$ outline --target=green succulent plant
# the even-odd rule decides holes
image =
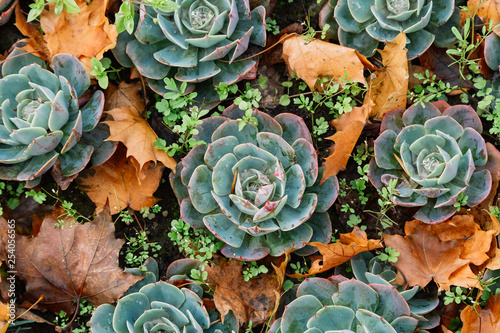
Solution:
[[[375,142],[375,156],[370,162],[369,177],[373,185],[379,189],[388,184],[391,179],[397,179],[396,194],[391,199],[395,204],[407,207],[422,207],[415,213],[415,218],[426,223],[439,223],[451,217],[456,211],[454,204],[459,200],[459,196],[467,197],[467,205],[471,207],[477,205],[487,197],[491,189],[492,178],[488,170],[478,168],[485,165],[488,159],[486,145],[481,135],[482,125],[478,115],[470,106],[460,105],[449,107],[441,113],[436,107],[429,103],[418,103],[405,110],[396,110],[384,116],[381,126],[381,133]]]
[[[500,71],[500,55],[498,51],[500,48],[500,37],[494,33],[492,33],[487,37],[485,39],[484,46],[484,50],[485,60],[487,64],[492,70],[496,71]]]
[[[379,258],[367,251],[359,254],[350,260],[351,265],[354,276],[357,280],[367,284],[380,284],[394,287],[401,294],[408,304],[411,313],[411,317],[418,319],[418,327],[421,329],[431,329],[437,327],[440,322],[440,315],[434,311],[439,304],[437,288],[433,291],[430,287],[425,293],[420,287],[416,286],[407,290],[401,285],[395,283],[397,275],[397,269],[390,263],[381,261]]]
[[[209,145],[197,145],[178,165],[175,173],[170,174],[171,184],[180,203],[181,218],[195,228],[206,228],[225,243],[220,251],[226,256],[243,260],[256,260],[267,255],[278,256],[293,248],[297,254],[306,255],[314,252],[314,248],[305,246],[309,241],[329,242],[331,235],[331,223],[327,211],[336,199],[339,189],[337,177],[330,177],[319,187],[323,169],[318,167],[317,154],[312,143],[311,136],[302,118],[285,112],[273,118],[262,112],[254,110],[252,115],[258,120],[258,126],[248,122],[239,132],[239,121],[235,120],[246,115],[243,111],[233,106],[225,110],[222,117],[213,117],[206,119],[197,128],[199,132],[194,139],[206,141]]]
[[[8,22],[11,16],[14,11],[17,1],[11,0],[0,0],[0,27]]]
[[[28,186],[34,186],[40,182],[41,175],[50,169],[55,163],[59,161],[62,175],[68,177],[79,173],[91,159],[94,165],[102,164],[112,155],[116,148],[116,142],[102,142],[110,133],[105,125],[98,125],[104,107],[104,94],[97,90],[81,109],[78,100],[90,85],[90,79],[83,66],[74,56],[67,54],[58,54],[52,58],[53,73],[41,67],[41,60],[16,49],[2,66],[3,77],[0,81],[0,106],[1,110],[0,129],[0,179],[26,181]]]
[[[113,51],[118,61],[124,66],[135,66],[141,74],[146,77],[151,88],[159,94],[165,93],[166,89],[163,81],[164,77],[172,77],[179,81],[190,83],[188,89],[190,91],[194,90],[194,83],[199,83],[196,88],[206,104],[219,99],[213,88],[223,82],[229,84],[234,83],[244,78],[256,65],[256,61],[252,59],[234,62],[247,50],[249,43],[264,46],[266,41],[265,18],[265,9],[261,5],[250,11],[249,0],[176,0],[179,7],[172,13],[166,13],[141,4],[137,26],[133,35],[123,32],[118,37],[117,46]]]
[[[372,283],[368,284],[354,279],[349,280],[342,276],[333,276],[327,279],[323,278],[308,278],[299,285],[296,294],[297,298],[287,305],[281,318],[274,322],[269,333],[285,332],[290,333],[348,333],[363,332],[386,333],[412,333],[417,331],[419,321],[411,316],[410,307],[402,294],[394,287],[385,283]]]
[[[126,333],[147,332],[151,333],[174,332],[195,333],[199,332],[222,333],[222,330],[211,328],[209,315],[200,297],[191,290],[184,288],[180,289],[166,282],[161,281],[156,283],[151,283],[144,286],[137,292],[131,293],[119,299],[117,305],[104,304],[99,306],[90,320],[91,329],[93,333]]]
[[[356,49],[365,56],[372,56],[381,43],[393,40],[400,32],[405,32],[407,39],[406,47],[408,50],[407,55],[408,59],[416,58],[426,51],[433,43],[439,47],[448,47],[457,41],[451,30],[452,26],[459,27],[459,9],[455,7],[455,0],[330,0],[324,7],[320,14],[320,27],[323,28],[327,22],[330,26],[328,34],[330,38],[338,38],[341,45]]]

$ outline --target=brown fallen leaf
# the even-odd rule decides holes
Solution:
[[[286,270],[288,263],[290,260],[290,253],[292,252],[293,248],[293,246],[291,249],[286,252],[285,253],[283,261],[277,267],[272,261],[271,264],[276,273],[279,285],[280,290],[283,285],[283,284],[286,274]]]
[[[25,299],[34,303],[42,294],[44,298],[36,307],[56,312],[63,310],[67,313],[73,313],[76,307],[75,301],[85,298],[97,306],[101,304],[114,302],[131,286],[142,278],[134,275],[124,273],[118,266],[118,254],[125,241],[114,237],[114,226],[107,208],[91,222],[80,224],[76,223],[70,228],[61,228],[54,225],[57,221],[50,214],[44,219],[40,232],[36,237],[31,238],[22,236],[17,239],[17,260],[16,265],[18,277],[25,282],[26,288]],[[65,222],[74,224],[74,219],[66,217]]]
[[[483,310],[477,303],[474,307],[468,306],[461,312],[460,317],[463,323],[463,326],[461,330],[462,333],[487,333],[500,332],[500,293],[495,296],[492,296],[489,300],[486,307]]]
[[[466,287],[479,287],[476,276],[471,269],[471,265],[479,266],[491,258],[486,254],[490,251],[492,240],[499,233],[495,230],[483,231],[474,221],[473,217],[465,215],[456,215],[451,220],[435,225],[426,224],[416,220],[407,222],[405,226],[405,236],[384,234],[384,241],[386,246],[396,249],[400,254],[398,261],[394,264],[406,282],[411,286],[417,285],[424,287],[433,279],[442,289],[449,290],[451,285]]]
[[[307,274],[293,274],[288,276],[295,278],[303,278],[314,274],[318,274],[340,265],[346,262],[359,253],[372,250],[383,247],[381,240],[368,239],[366,233],[358,227],[354,227],[353,231],[350,233],[340,235],[339,240],[334,243],[326,245],[319,242],[312,242],[307,245],[316,246],[323,257],[313,262]]]
[[[1,262],[3,262],[7,261],[8,255],[7,248],[8,250],[8,229],[9,231],[8,223],[6,219],[0,216],[0,265],[1,267]],[[1,281],[1,277],[0,275],[0,279]]]
[[[97,166],[93,166],[83,172],[77,180],[79,186],[97,206],[97,212],[101,211],[107,200],[109,200],[112,214],[116,214],[127,207],[130,207],[135,210],[139,210],[143,207],[152,207],[159,199],[155,198],[153,194],[159,186],[164,168],[161,164],[155,165],[149,162],[141,168],[145,178],[140,181],[138,177],[138,171],[136,168],[132,157],[128,158],[125,155],[125,148],[119,148],[115,154],[104,164]]]
[[[492,21],[492,25],[493,27],[500,24],[500,0],[486,0],[488,1],[480,0],[468,0],[467,5],[471,14],[475,13],[477,8],[476,16],[480,17],[483,22],[488,26],[489,22]],[[500,37],[500,27],[496,29],[493,31]],[[483,2],[480,6],[478,5]]]
[[[92,57],[102,59],[103,53],[115,47],[118,34],[115,25],[110,24],[105,14],[109,0],[93,0],[88,6],[85,1],[81,1],[79,5],[81,11],[77,14],[69,14],[64,10],[59,15],[55,14],[55,8],[56,4],[52,3],[48,6],[49,10],[44,10],[40,16],[40,24],[43,31],[45,33],[43,37],[46,43],[51,56],[60,53],[68,53],[73,55],[79,59],[84,65],[89,73],[91,72],[90,61]]]
[[[300,36],[291,36],[283,41],[283,57],[291,73],[295,72],[298,77],[306,82],[310,89],[314,91],[318,78],[325,77],[335,79],[340,82],[339,78],[345,78],[344,72],[347,72],[348,79],[354,82],[366,83],[363,73],[365,67],[354,49],[349,48],[319,40],[315,40],[308,43]]]
[[[378,50],[382,58],[383,67],[373,73],[374,77],[369,84],[370,88],[365,98],[365,103],[370,98],[374,103],[370,116],[374,116],[378,120],[382,119],[383,115],[390,111],[401,108],[406,108],[408,84],[409,75],[408,74],[408,61],[406,55],[406,36],[402,31],[394,40],[387,42],[384,50]]]
[[[15,25],[23,35],[29,37],[28,44],[24,47],[21,48],[28,52],[32,52],[46,61],[50,61],[51,57],[50,52],[45,41],[41,32],[38,28],[39,24],[35,22],[30,22],[28,23],[26,18],[22,12],[18,3],[15,10],[16,20]]]
[[[335,146],[333,154],[329,156],[325,159],[325,169],[321,181],[322,182],[330,177],[335,175],[340,171],[345,169],[351,153],[364,127],[373,106],[373,102],[370,100],[360,107],[356,107],[350,112],[344,114],[330,122],[330,125],[335,127],[337,131],[334,135],[326,138],[327,139],[335,142]]]
[[[111,110],[116,108],[125,107],[133,107],[141,114],[145,111],[145,102],[142,95],[142,85],[140,81],[134,81],[130,83],[125,83],[127,82],[123,81],[117,86],[110,84],[108,88],[105,92],[105,103],[104,110]]]
[[[7,330],[9,325],[9,320],[11,319],[9,315],[10,314],[10,310],[7,304],[4,303],[0,301],[0,333],[6,333]]]
[[[266,322],[272,314],[276,304],[279,299],[279,293],[281,288],[277,279],[270,274],[261,274],[258,278],[245,281],[242,272],[242,263],[238,261],[219,258],[214,265],[205,267],[208,274],[208,281],[213,281],[215,285],[214,301],[217,309],[223,318],[231,309],[237,318],[240,324],[247,323],[251,320],[254,325]]]
[[[113,109],[105,112],[112,116],[113,120],[102,122],[109,126],[110,135],[105,141],[121,141],[127,148],[127,156],[133,156],[139,162],[141,170],[145,163],[151,161],[156,162],[160,161],[165,166],[175,171],[176,161],[164,151],[156,149],[153,145],[156,140],[157,136],[146,120],[134,106],[127,106]]]

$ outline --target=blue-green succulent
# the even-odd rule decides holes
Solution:
[[[330,0],[324,7],[320,14],[320,28],[329,24],[328,34],[330,38],[338,38],[341,45],[356,49],[365,56],[372,56],[377,48],[380,48],[380,43],[391,41],[402,31],[406,34],[407,41],[406,45],[408,59],[416,58],[425,52],[433,43],[439,47],[447,47],[458,41],[452,32],[451,27],[459,27],[459,9],[455,7],[455,0]]]
[[[349,280],[342,276],[334,276],[328,279],[322,278],[308,278],[298,286],[296,294],[297,298],[287,305],[281,318],[274,322],[269,333],[285,332],[290,333],[351,333],[360,332],[401,333],[426,332],[418,328],[419,320],[412,317],[411,309],[402,293],[382,279],[384,283],[367,283],[354,279]]]
[[[119,299],[116,307],[110,304],[103,304],[97,308],[90,321],[92,333],[135,333],[139,332],[158,333],[167,332],[200,333],[223,333],[220,329],[212,327],[209,315],[199,295],[186,288],[180,288],[165,282],[161,281],[143,286],[139,291],[131,293]]]
[[[57,162],[63,176],[70,177],[82,171],[91,159],[95,166],[104,162],[115,152],[116,143],[102,141],[109,136],[109,131],[105,125],[98,125],[104,106],[104,94],[100,91],[96,91],[84,106],[80,107],[79,99],[90,86],[90,79],[82,64],[73,56],[68,54],[58,54],[52,58],[53,73],[42,67],[42,61],[38,58],[17,50],[11,54],[2,67],[2,79],[0,79],[0,106],[1,110],[0,129],[0,179],[26,181],[28,186],[34,186],[39,183],[41,176]]]
[[[370,161],[369,176],[372,183],[379,190],[393,179],[397,181],[395,193],[390,200],[397,205],[408,207],[422,207],[415,213],[415,218],[426,223],[439,223],[449,218],[457,211],[454,205],[458,200],[466,198],[467,206],[472,207],[478,205],[487,197],[491,190],[492,178],[488,170],[480,167],[486,165],[488,158],[486,143],[482,136],[482,125],[479,117],[472,107],[463,105],[449,107],[442,112],[430,103],[417,103],[406,110],[400,109],[386,114],[381,125],[381,133],[375,142],[375,157]]]
[[[266,41],[265,20],[265,10],[263,6],[258,6],[251,11],[248,0],[177,0],[178,9],[168,13],[152,7],[141,5],[135,31],[132,35],[125,31],[119,34],[116,48],[113,51],[117,59],[122,65],[130,67],[135,66],[142,76],[146,77],[151,88],[162,95],[166,91],[163,79],[167,77],[189,83],[189,89],[193,90],[195,83],[204,82],[196,87],[199,96],[203,96],[205,104],[218,98],[213,88],[223,82],[229,84],[234,83],[242,79],[256,67],[256,59],[237,60],[247,49],[250,42],[263,47]]]
[[[253,115],[258,121],[258,126],[248,122],[240,132],[238,125],[245,113],[237,108],[227,108],[221,117],[210,117],[198,126],[199,134],[194,137],[208,144],[198,145],[177,165],[176,172],[171,174],[170,180],[181,207],[181,218],[195,228],[206,228],[225,243],[220,251],[226,256],[243,260],[256,260],[268,255],[279,256],[292,249],[299,254],[311,254],[315,249],[306,246],[307,242],[315,241],[326,243],[330,241],[332,229],[327,211],[337,198],[339,187],[336,177],[330,177],[320,185],[323,169],[318,167],[317,155],[309,131],[301,117],[283,112],[274,118],[255,109]]]

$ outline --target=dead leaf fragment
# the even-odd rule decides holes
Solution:
[[[242,263],[232,260],[219,259],[216,264],[206,268],[208,274],[208,281],[212,280],[215,285],[214,301],[217,309],[220,312],[222,319],[231,309],[237,318],[240,324],[247,323],[251,320],[253,324],[257,324],[266,322],[272,314],[276,304],[279,299],[279,292],[281,288],[277,279],[270,274],[262,274],[257,278],[244,281],[242,270]]]
[[[10,315],[10,310],[7,304],[4,303],[0,301],[0,333],[4,333],[7,331],[9,324],[10,318],[9,313]]]
[[[152,145],[156,142],[157,135],[135,107],[129,106],[112,109],[105,112],[113,117],[113,121],[108,121],[102,122],[109,126],[110,130],[110,135],[105,141],[121,141],[127,148],[127,157],[132,156],[139,162],[141,169],[146,162],[152,161],[156,163],[158,161],[162,162],[164,166],[174,170],[176,165],[175,160],[164,151],[159,150]]]
[[[41,27],[45,34],[43,38],[46,42],[51,56],[60,53],[68,53],[73,55],[81,61],[89,73],[91,70],[90,61],[93,56],[101,60],[105,52],[115,47],[118,34],[115,25],[110,24],[105,14],[109,0],[93,0],[88,6],[86,2],[83,2],[79,5],[81,12],[77,14],[69,14],[64,10],[59,15],[55,14],[55,2],[49,5],[49,10],[44,10],[40,16],[40,21]]]
[[[85,170],[77,180],[79,186],[90,198],[97,205],[97,212],[101,211],[107,200],[109,200],[112,214],[116,214],[127,207],[130,207],[135,210],[139,210],[143,207],[151,207],[159,200],[152,195],[159,185],[162,175],[164,169],[163,165],[155,165],[148,162],[142,169],[141,173],[144,173],[144,178],[139,180],[133,157],[126,158],[124,149],[120,149],[105,163],[98,166],[93,166],[89,169]]]
[[[373,103],[370,99],[368,102],[360,107],[356,107],[350,112],[343,114],[329,123],[336,128],[337,132],[332,136],[325,138],[335,142],[335,148],[333,154],[325,159],[325,169],[321,181],[322,182],[330,177],[335,175],[340,171],[345,169],[351,153],[364,127],[373,106]]]
[[[29,37],[28,44],[24,47],[22,49],[28,52],[34,52],[35,55],[40,56],[43,60],[48,61],[51,59],[50,52],[47,47],[47,44],[41,32],[38,28],[37,24],[33,22],[28,23],[26,18],[22,12],[18,3],[15,10],[16,20],[15,25],[24,36]]]
[[[460,317],[463,323],[463,326],[461,330],[462,333],[477,333],[500,332],[500,293],[495,296],[492,296],[489,300],[487,305],[483,310],[477,303],[474,307],[468,306],[461,312]]]
[[[372,250],[383,247],[381,240],[368,239],[366,233],[358,227],[354,227],[354,230],[350,233],[340,235],[339,240],[334,243],[326,245],[319,242],[312,242],[307,244],[318,248],[322,258],[315,260],[312,264],[308,273],[303,275],[299,274],[288,275],[294,278],[300,278],[324,272],[332,268],[340,265],[346,262],[359,253]]]
[[[387,42],[384,50],[379,51],[382,57],[383,67],[374,72],[374,77],[371,81],[369,91],[366,95],[365,102],[370,98],[374,103],[371,115],[380,121],[384,114],[390,111],[401,108],[406,108],[408,84],[409,75],[408,74],[408,61],[406,55],[406,36],[402,31],[394,40]]]
[[[480,0],[468,0],[467,5],[471,14],[475,13],[477,8],[476,15],[481,18],[482,21],[488,26],[491,20],[492,22],[492,27],[496,26],[496,25],[500,24],[500,0],[486,0],[488,1]],[[500,37],[500,27],[496,29],[493,31]],[[478,5],[483,2],[480,6]]]
[[[141,115],[145,109],[145,102],[142,96],[142,85],[140,81],[134,81],[130,83],[125,83],[127,82],[123,81],[117,86],[110,84],[108,88],[105,92],[105,103],[104,110],[111,110],[116,108],[125,107],[133,107],[138,111]]]
[[[94,221],[83,224],[76,223],[70,228],[61,228],[54,225],[57,221],[49,215],[43,221],[40,232],[36,237],[31,238],[22,236],[17,239],[17,259],[16,266],[19,278],[25,281],[26,287],[25,299],[34,303],[40,296],[44,295],[44,299],[38,303],[37,308],[50,310],[57,313],[62,310],[68,313],[73,313],[76,306],[75,300],[83,298],[97,305],[114,302],[131,286],[142,278],[134,275],[124,273],[118,266],[118,253],[125,241],[114,237],[114,225],[107,209],[96,217]],[[73,218],[64,218],[67,223],[75,223]]]
[[[398,261],[394,264],[409,285],[425,287],[432,279],[442,288],[448,291],[451,285],[466,287],[477,287],[476,275],[471,271],[471,265],[479,266],[490,259],[489,254],[492,242],[497,233],[495,230],[483,231],[474,221],[473,217],[465,215],[456,215],[451,220],[435,225],[426,224],[416,220],[407,222],[405,226],[406,236],[392,235],[384,235],[385,245],[396,249],[400,254]]]
[[[344,72],[347,72],[348,78],[354,82],[366,83],[363,73],[364,67],[355,50],[349,48],[319,40],[315,40],[308,43],[300,36],[292,36],[283,41],[283,57],[291,73],[295,72],[299,78],[305,81],[311,90],[314,91],[318,78],[325,77],[335,79],[340,82],[338,79],[346,77]]]

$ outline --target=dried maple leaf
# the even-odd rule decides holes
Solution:
[[[374,103],[371,115],[380,120],[385,113],[400,108],[405,108],[407,100],[408,78],[409,80],[408,69],[408,61],[406,55],[407,51],[405,47],[406,43],[406,36],[402,31],[394,40],[387,42],[384,50],[379,51],[382,58],[383,67],[374,72],[375,77],[371,79],[370,89],[365,98],[365,102],[370,98]]]
[[[277,267],[272,261],[271,264],[276,273],[279,285],[280,290],[282,286],[286,275],[286,268],[290,259],[290,253],[292,252],[293,248],[293,247],[285,253],[283,261]]]
[[[337,132],[332,136],[325,138],[335,142],[335,148],[333,154],[325,159],[325,169],[320,183],[332,176],[336,175],[339,171],[344,170],[353,149],[363,129],[373,105],[373,102],[370,100],[360,107],[356,107],[350,112],[343,114],[329,123],[336,128]]]
[[[347,72],[348,79],[354,82],[366,83],[363,73],[365,67],[354,49],[318,40],[307,42],[300,36],[291,36],[283,42],[283,57],[291,73],[295,72],[299,78],[305,81],[311,90],[314,91],[318,78],[325,77],[332,78],[337,80],[345,77],[344,72]]]
[[[38,308],[50,310],[57,313],[62,310],[68,313],[72,313],[76,307],[75,301],[85,298],[97,306],[101,304],[114,302],[131,286],[142,278],[134,275],[124,273],[118,266],[118,253],[125,241],[114,237],[114,226],[107,208],[93,220],[84,224],[78,224],[71,218],[63,219],[68,223],[74,223],[71,228],[61,228],[54,225],[58,221],[48,214],[42,224],[39,234],[32,238],[22,236],[17,239],[16,253],[17,257],[16,267],[18,276],[25,282],[26,288],[25,299],[34,303],[42,294],[45,298],[37,304]]]
[[[495,296],[492,296],[489,300],[486,307],[482,310],[477,303],[474,307],[468,306],[461,312],[460,317],[463,323],[463,326],[461,330],[462,333],[487,333],[500,332],[500,293]]]
[[[258,279],[251,279],[245,282],[242,272],[242,263],[237,261],[232,260],[218,259],[216,264],[206,268],[208,275],[208,281],[212,280],[215,285],[214,301],[217,309],[223,318],[231,309],[237,318],[240,324],[247,323],[251,320],[253,324],[257,324],[266,322],[272,314],[279,299],[279,292],[281,288],[277,279],[270,274],[260,274]]]
[[[151,162],[147,164],[141,169],[144,174],[144,179],[138,179],[137,170],[132,157],[126,159],[124,149],[120,149],[105,163],[98,166],[94,166],[89,169],[85,170],[77,180],[80,189],[85,192],[96,205],[99,212],[109,199],[112,214],[116,214],[126,207],[130,207],[135,210],[139,210],[143,207],[151,207],[159,200],[152,195],[158,187],[162,176],[164,167],[161,165],[154,166]]]
[[[142,85],[140,81],[136,81],[129,83],[123,81],[117,86],[110,84],[108,88],[105,92],[105,103],[104,110],[111,110],[116,108],[125,107],[132,107],[136,109],[141,115],[145,109],[145,102],[142,96]]]
[[[307,274],[294,274],[288,276],[295,278],[303,278],[315,274],[319,274],[339,265],[346,262],[359,253],[372,250],[383,247],[380,240],[368,239],[366,233],[358,227],[354,227],[353,231],[350,233],[340,235],[339,240],[333,243],[326,245],[319,242],[312,242],[307,245],[309,245],[317,247],[322,257],[313,262]]]
[[[81,61],[89,72],[91,71],[90,62],[92,56],[100,60],[105,52],[115,47],[118,34],[115,25],[109,24],[109,20],[105,15],[108,3],[108,0],[93,0],[88,6],[85,1],[81,1],[79,5],[81,11],[77,14],[69,14],[64,10],[59,14],[55,14],[55,3],[51,3],[48,10],[44,10],[40,16],[40,22],[42,30],[45,33],[43,37],[52,56],[59,53],[68,53],[73,55]]]
[[[451,220],[435,225],[426,224],[416,220],[407,222],[405,226],[406,236],[392,235],[384,235],[385,245],[396,249],[400,254],[398,261],[394,264],[409,285],[425,287],[432,279],[442,288],[448,290],[451,285],[466,287],[477,287],[476,275],[471,271],[471,265],[480,265],[489,260],[488,253],[491,247],[492,241],[498,232],[494,230],[484,231],[475,223],[473,217],[465,215],[456,215]]]
[[[110,136],[105,140],[110,141],[121,141],[127,148],[127,156],[133,156],[139,163],[141,169],[146,162],[153,161],[155,162],[160,161],[167,167],[174,170],[176,165],[175,160],[164,151],[159,150],[152,145],[156,141],[157,135],[135,107],[129,106],[127,107],[116,108],[105,112],[113,117],[113,121],[108,121],[102,122],[109,126],[110,132]]]

